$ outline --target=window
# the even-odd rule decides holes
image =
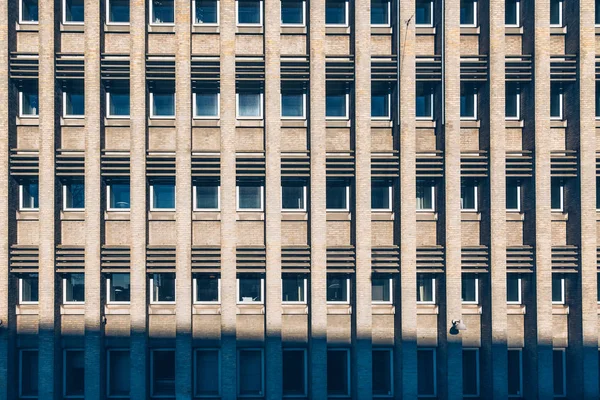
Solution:
[[[107,393],[109,398],[115,397],[119,398],[124,397],[129,397],[130,391],[130,354],[129,350],[121,349],[111,349],[107,351],[107,364],[108,368],[107,375]]]
[[[477,0],[460,0],[460,26],[477,26]]]
[[[470,120],[477,120],[477,98],[478,100],[477,87],[472,83],[461,83],[460,108],[460,115],[461,119]]]
[[[392,197],[393,199],[392,191],[393,185],[391,179],[372,179],[371,196],[371,209],[375,211],[392,211]]]
[[[600,210],[600,177],[597,177],[596,180],[596,209],[597,211]]]
[[[331,119],[348,119],[349,115],[349,91],[344,83],[336,82],[327,82],[326,87],[326,118]],[[326,3],[329,4],[331,0]]]
[[[130,13],[129,0],[107,0],[107,12],[106,19],[108,24],[129,24],[130,20]]]
[[[521,304],[522,300],[521,295],[522,291],[521,289],[522,279],[520,274],[512,273],[507,273],[507,283],[506,281],[507,288],[507,304]]]
[[[107,276],[106,282],[108,291],[107,295],[108,303],[117,304],[126,304],[130,302],[130,273],[112,273]]]
[[[262,25],[263,3],[261,0],[236,0],[237,14],[237,21],[238,25]]]
[[[564,95],[563,93],[563,89],[560,83],[551,83],[551,91],[550,96],[551,94],[550,105],[551,119],[556,120],[563,120],[563,99]]]
[[[307,300],[307,279],[304,275],[300,274],[296,274],[284,273],[282,276],[282,299],[283,303],[291,303],[306,304]]]
[[[39,20],[38,15],[38,0],[20,0],[19,7],[20,5],[19,12],[19,23],[22,24],[38,23]]]
[[[523,393],[522,353],[520,349],[508,349],[508,391],[509,397],[522,397]]]
[[[520,27],[520,0],[506,0],[505,5],[505,25],[511,27]]]
[[[150,90],[150,104],[151,102],[150,115],[151,118],[175,118],[175,90],[174,83],[165,81],[165,82],[156,83]]]
[[[128,211],[130,208],[130,185],[129,181],[124,181],[121,180],[117,181],[111,181],[107,186],[107,195],[108,203],[107,207],[109,211]]]
[[[476,181],[472,179],[461,179],[461,211],[478,211],[478,186]]]
[[[417,349],[417,388],[419,397],[436,397],[436,357],[435,359],[436,351],[432,347],[431,349]]]
[[[550,25],[556,27],[563,27],[563,0],[550,0]]]
[[[306,211],[307,195],[307,183],[305,180],[291,179],[282,179],[282,211]]]
[[[372,352],[372,381],[373,397],[389,397],[393,395],[393,365],[392,350],[388,349],[374,349]]]
[[[151,183],[150,188],[150,211],[175,211],[175,182],[166,180],[164,181],[156,181]]]
[[[560,179],[554,178],[551,181],[551,210],[561,212],[564,210],[564,183]]]
[[[84,20],[84,0],[63,0],[62,7],[63,5],[63,24],[83,24]]]
[[[416,118],[419,120],[432,120],[433,118],[434,87],[430,84],[425,82],[416,82],[416,97],[415,101],[416,111]]]
[[[264,358],[262,349],[239,349],[238,352],[237,362],[238,380],[238,396],[245,397],[250,397],[263,396],[264,392]]]
[[[38,86],[37,81],[34,81],[30,83],[24,83],[19,89],[19,117],[24,118],[32,117],[37,118],[39,114],[39,107]]]
[[[597,273],[597,300],[599,304],[600,302],[600,273]]]
[[[505,118],[508,120],[520,120],[520,85],[516,82],[506,82],[505,97]]]
[[[282,365],[283,385],[283,397],[302,397],[307,395],[307,358],[305,349],[286,349],[284,348],[282,353],[283,361]]]
[[[389,275],[384,275],[374,274],[372,277],[372,302],[376,304],[393,304],[393,278]]]
[[[264,195],[264,182],[251,180],[238,180],[236,189],[237,191],[237,211],[263,211]]]
[[[174,24],[174,0],[150,0],[150,18],[151,24]]]
[[[194,24],[199,25],[219,25],[219,0],[193,0],[193,11]]]
[[[218,180],[204,180],[196,182],[194,186],[194,211],[216,211],[220,209],[220,185]]]
[[[175,397],[175,370],[176,366],[175,361],[175,351],[168,349],[151,350],[151,395],[157,397]]]
[[[435,186],[434,181],[417,179],[416,188],[416,211],[435,211]]]
[[[305,26],[306,4],[305,0],[281,0],[281,24],[285,26]]]
[[[37,304],[39,300],[39,277],[37,273],[25,273],[19,275],[19,304]]]
[[[350,396],[350,349],[328,349],[327,354],[327,392],[329,396],[343,397]]]
[[[153,304],[175,304],[176,287],[176,273],[152,273],[150,279],[150,285],[151,289],[150,294],[150,303]]]
[[[37,211],[39,208],[39,184],[37,179],[28,178],[21,181],[19,188],[19,209],[22,211]]]
[[[129,118],[130,114],[130,91],[129,82],[127,81],[123,83],[114,83],[106,89],[107,113],[107,118]]]
[[[194,384],[194,392],[196,396],[203,397],[216,397],[220,396],[220,385],[221,387],[220,372],[221,368],[220,363],[220,353],[218,349],[197,349],[195,352],[195,361],[194,365],[195,369],[194,373],[195,377]]]
[[[596,119],[600,119],[600,82],[596,82],[595,85],[595,113]],[[600,11],[596,11],[599,12],[600,12]]]
[[[84,87],[82,81],[75,81],[67,85],[63,91],[63,117],[68,118],[83,118],[85,114],[85,104]]]
[[[348,275],[340,274],[327,274],[327,302],[329,303],[350,304],[350,278]]]
[[[371,26],[390,26],[391,5],[389,0],[371,0]]]
[[[263,119],[263,88],[255,84],[246,84],[248,85],[238,86],[236,95],[237,105],[237,119]]]
[[[376,119],[389,120],[391,117],[391,94],[392,90],[387,82],[372,82],[371,95],[371,118]]]
[[[84,374],[85,369],[84,350],[64,350],[63,369],[63,396],[67,398],[84,398],[84,390],[85,386],[84,382],[85,372]]]
[[[349,13],[348,6],[349,8],[348,1],[344,0],[326,0],[326,4],[325,19],[326,26],[348,26],[348,15]]]
[[[85,288],[84,273],[68,273],[63,276],[63,304],[83,304],[85,300]]]
[[[194,111],[194,118],[203,119],[218,119],[220,116],[220,95],[218,86],[215,84],[211,84],[202,87],[193,93]]]
[[[462,290],[462,300],[463,304],[478,304],[478,278],[477,274],[462,273],[462,282],[461,286]]]
[[[85,187],[83,179],[70,179],[64,181],[62,185],[63,191],[63,211],[68,211],[83,210],[85,207]]]
[[[595,3],[595,25],[600,25],[600,3],[596,0]]]
[[[565,349],[553,349],[553,379],[554,397],[566,397],[567,393],[567,389],[566,387],[567,383],[566,376],[566,362],[565,357],[566,353]]]
[[[349,197],[350,193],[349,188],[349,182],[344,179],[327,179],[326,188],[326,207],[328,211],[349,211]]]
[[[38,350],[32,349],[20,349],[19,354],[19,398],[38,398],[39,359]]]
[[[479,349],[463,349],[463,393],[464,397],[475,397],[479,396]]]
[[[306,89],[301,85],[282,82],[281,89],[281,117],[285,119],[306,119]]]
[[[433,27],[433,0],[416,0],[415,3],[416,8],[415,13],[415,25],[420,26]]]
[[[263,304],[264,290],[264,275],[260,274],[238,274],[237,280],[238,304],[243,303],[248,303]]]
[[[193,280],[194,286],[194,303],[201,304],[216,304],[220,303],[220,275],[209,273],[203,273],[199,274],[195,274]]]
[[[565,286],[565,280],[564,275],[556,273],[552,273],[552,304],[565,304],[566,299]]]
[[[427,274],[421,273],[417,275],[417,303],[424,304],[435,304],[435,278],[433,274]]]
[[[510,212],[520,212],[521,208],[521,186],[519,181],[512,179],[508,179],[506,187],[506,210]]]

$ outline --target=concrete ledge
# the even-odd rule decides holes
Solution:
[[[395,309],[394,305],[390,304],[373,304],[372,307],[372,314],[375,315],[394,315],[395,313]]]
[[[217,315],[221,314],[221,305],[219,304],[193,304],[192,309],[192,314],[195,315]]]
[[[240,315],[264,315],[265,313],[265,309],[264,305],[260,304],[237,304],[237,314]]]
[[[308,306],[305,304],[282,304],[282,314],[287,315],[308,315]]]
[[[176,305],[174,304],[152,304],[148,306],[148,314],[151,315],[175,315],[176,313]]]
[[[60,307],[60,314],[63,315],[85,315],[85,305],[83,304],[62,304]]]
[[[130,304],[106,304],[104,308],[104,314],[107,315],[129,315],[130,313]]]
[[[19,304],[17,305],[16,306],[16,312],[15,310],[16,315],[38,315],[39,313],[39,308],[38,304]]]
[[[348,315],[352,314],[352,306],[348,304],[327,304],[327,314],[332,315]]]

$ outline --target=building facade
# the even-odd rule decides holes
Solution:
[[[595,399],[599,397],[597,177],[597,120],[600,115],[600,94],[596,80],[596,50],[600,44],[600,10],[589,0],[0,0],[0,226],[0,400],[13,399],[298,398],[369,398]]]

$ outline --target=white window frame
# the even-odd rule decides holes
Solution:
[[[67,95],[69,92],[69,90],[63,90],[62,95],[62,110],[63,118],[68,119],[84,119],[85,117],[85,107],[84,110],[84,114],[82,115],[75,115],[67,114]],[[84,90],[84,99],[85,97],[85,88]]]
[[[175,352],[175,348],[152,348],[154,349],[150,349],[150,398],[171,398],[174,396],[166,395],[158,395],[154,394],[154,353],[158,351],[170,351]],[[177,361],[174,362],[177,363]]]
[[[349,1],[347,0],[342,0],[345,4],[345,22],[341,24],[325,24],[326,27],[348,27],[349,25]],[[370,16],[369,14],[369,18],[370,20]],[[326,17],[325,15],[325,19],[326,21]],[[326,8],[326,3],[325,6]]]
[[[430,18],[431,22],[428,24],[417,24],[415,21],[415,26],[418,27],[433,27],[434,25],[434,4],[433,0],[429,0],[428,2],[430,5]]]
[[[425,351],[432,352],[433,366],[433,383],[434,381],[433,390],[433,394],[424,395],[422,394],[418,394],[418,398],[436,398],[437,396],[437,356],[435,347],[417,347],[417,351]],[[417,367],[417,377],[418,375],[418,365]],[[418,386],[417,388],[417,394],[418,392]]]
[[[306,276],[302,276],[303,282],[303,290],[304,294],[303,296],[304,300],[302,301],[286,301],[282,299],[282,304],[307,304],[308,295],[307,284],[308,280]],[[299,397],[297,396],[284,396],[287,397]],[[282,296],[283,294],[283,284],[282,286]],[[282,282],[283,280],[283,275],[282,277]]]
[[[264,304],[265,299],[264,298],[265,294],[264,290],[265,282],[265,278],[263,274],[260,278],[261,282],[261,300],[259,301],[246,301],[240,300],[240,278],[236,276],[236,304],[240,305],[249,304],[260,304],[260,305]]]
[[[520,8],[520,4],[521,0],[516,0],[516,24],[506,24],[505,22],[505,27],[521,27],[521,17],[520,12],[521,12]]]
[[[239,205],[240,204],[239,197],[239,189],[240,185],[236,184],[236,211],[239,212],[264,212],[264,184],[263,182],[260,186],[261,189],[260,194],[260,202],[261,204],[260,208],[240,208]]]
[[[306,120],[307,112],[306,113],[307,107],[307,100],[306,91],[303,91],[302,95],[303,99],[303,105],[302,116],[283,116],[283,105],[281,108],[281,119],[286,120]],[[304,3],[305,5],[305,1],[301,1]],[[288,26],[293,26],[291,25],[285,25]],[[281,98],[283,94],[282,92],[281,96]],[[281,103],[282,101],[282,97],[281,99]]]
[[[519,370],[520,374],[520,394],[514,395],[508,395],[509,398],[522,398],[523,396],[523,361],[522,356],[523,356],[521,348],[508,348],[508,351],[518,351],[519,355],[519,362],[520,366]]]
[[[473,116],[460,116],[460,120],[465,121],[474,121],[478,120],[478,100],[479,92],[476,87],[473,94],[472,93],[473,99]]]
[[[123,211],[130,211],[130,207],[128,208],[112,208],[110,204],[111,192],[112,183],[108,183],[106,186],[107,192],[107,211],[118,211],[116,212]],[[131,203],[131,198],[130,201]]]
[[[174,113],[173,115],[163,116],[155,116],[153,111],[154,107],[154,92],[150,91],[149,95],[150,99],[150,109],[149,111],[151,120],[152,119],[169,120],[176,119],[177,109],[177,97],[173,91],[174,105]],[[160,24],[163,25],[167,25],[165,24]]]
[[[216,91],[217,99],[217,114],[213,116],[201,116],[197,114],[197,105],[196,100],[197,96],[197,92],[193,92],[193,118],[196,119],[207,120],[211,120],[220,119],[220,91]],[[211,24],[215,26],[219,24]],[[203,25],[210,25],[208,24],[200,24]],[[217,5],[219,2],[219,0],[217,0]],[[197,0],[194,0],[194,5],[196,1]]]
[[[302,351],[304,359],[304,393],[299,395],[288,395],[284,394],[283,397],[286,398],[305,398],[308,393],[308,362],[307,349],[305,348],[292,347],[288,348],[289,347],[284,347],[281,352],[290,351]]]
[[[384,95],[387,97],[387,114],[388,115],[375,117],[371,116],[371,120],[382,120],[386,121],[391,119],[391,93],[389,92]],[[388,7],[390,3],[391,2],[388,2]],[[348,104],[348,101],[345,103]],[[348,111],[347,114],[348,116]]]
[[[106,117],[109,119],[128,119],[130,118],[130,114],[126,115],[112,115],[110,112],[110,97],[111,93],[108,89],[106,92]],[[117,24],[115,23],[112,25],[128,25],[130,24],[121,23]],[[130,102],[131,100],[131,95],[130,97]]]
[[[554,27],[563,28],[564,26],[564,1],[562,0],[558,0],[559,4],[559,22],[558,24],[554,24],[550,23],[550,27]]]
[[[387,279],[389,279],[389,296],[390,300],[386,301],[374,300],[372,300],[372,304],[393,304],[394,297],[393,296],[394,292],[393,283],[393,276]],[[379,397],[387,397],[385,396],[376,396]],[[386,278],[381,278],[384,279]]]
[[[350,184],[347,182],[345,187],[346,191],[346,208],[332,209],[327,208],[325,212],[349,212],[350,208]]]
[[[510,121],[517,121],[521,120],[521,102],[520,104],[521,98],[521,92],[520,87],[519,87],[516,94],[517,100],[516,105],[517,103],[516,112],[517,110],[517,115],[513,117],[507,116],[505,114],[505,120]],[[521,3],[517,0],[517,4]]]
[[[19,25],[38,25],[39,23],[39,0],[38,3],[38,21],[25,21],[22,19],[23,3],[24,0],[19,0]]]
[[[193,363],[194,361],[193,370],[193,398],[212,398],[221,396],[221,380],[222,382],[221,373],[221,352],[219,348],[207,348],[204,347],[200,348],[195,348],[194,350]],[[198,392],[197,375],[197,357],[199,352],[203,351],[206,352],[213,351],[217,351],[217,364],[216,369],[218,372],[218,384],[217,382],[218,394],[216,395],[201,395],[197,394]]]
[[[435,191],[436,185],[434,184],[430,186],[431,190],[431,196],[432,202],[431,200],[432,206],[430,209],[418,209],[415,211],[420,212],[435,212],[436,208],[435,195]]]
[[[556,301],[552,300],[552,304],[559,305],[564,305],[566,302],[565,280],[565,279],[564,275],[561,275],[560,279],[561,283],[561,299],[560,301]],[[554,279],[554,278],[555,277],[551,278]]]
[[[67,399],[76,398],[84,398],[84,396],[75,396],[66,394],[67,388],[66,382],[67,380],[67,352],[84,352],[84,361],[85,359],[85,353],[83,348],[65,348],[63,350],[62,371],[63,369],[62,384],[62,388],[63,398]]]
[[[507,208],[506,211],[509,212],[521,212],[521,185],[519,184],[516,186],[517,190],[517,208],[515,209],[511,209]]]
[[[351,301],[351,281],[352,279],[350,275],[342,274],[337,274],[344,276],[346,281],[346,287],[347,299],[343,301],[334,301],[326,300],[326,304],[342,304],[349,305]],[[326,279],[326,292],[327,290],[327,277]],[[331,274],[334,275],[336,274]],[[327,292],[326,295],[327,297]]]
[[[157,212],[171,212],[176,211],[176,208],[156,208],[154,205],[154,187],[155,183],[152,183],[148,186],[150,186],[150,197],[149,201],[150,205],[150,211]],[[173,186],[174,190],[174,203],[176,206],[176,185],[174,182]]]
[[[148,5],[149,14],[148,19],[149,25],[154,26],[174,26],[176,22],[170,23],[162,23],[164,22],[159,23],[153,22],[153,0],[148,0],[149,6]],[[173,1],[173,10],[174,20],[175,22],[176,14],[176,1]]]
[[[193,211],[210,212],[216,212],[220,211],[221,199],[221,188],[220,183],[217,187],[217,208],[197,208],[197,191],[198,185],[194,183],[193,198]]]
[[[130,22],[111,22],[110,19],[110,2],[113,0],[106,0],[106,14],[105,18],[106,22],[106,25],[111,25],[126,26],[130,25]],[[107,109],[107,113],[108,115],[108,111]]]
[[[85,210],[85,206],[84,208],[71,208],[67,207],[67,185],[63,181],[62,186],[62,201],[63,211],[81,211]]]
[[[62,280],[62,300],[63,300],[62,304],[65,305],[81,305],[85,304],[85,300],[83,301],[67,301],[67,289],[66,291],[67,283],[67,279],[63,275]],[[85,274],[84,276],[84,286],[85,284]],[[69,273],[70,276],[73,273]]]
[[[431,305],[435,305],[436,303],[436,294],[437,290],[436,285],[436,280],[435,276],[431,278],[432,292],[432,299],[431,301],[419,300],[416,301],[417,304],[422,304],[427,305],[427,304]],[[423,275],[427,276],[430,274],[425,274]],[[417,284],[418,282],[418,276],[417,278]]]
[[[560,115],[558,116],[550,116],[550,119],[553,120],[557,120],[561,121],[564,120],[564,92],[561,88],[559,95],[559,105]]]
[[[554,212],[563,212],[564,210],[564,183],[561,183],[560,186],[560,207],[558,208],[551,208],[551,211]]]
[[[389,357],[389,364],[390,389],[390,393],[385,395],[381,394],[378,395],[374,394],[373,395],[374,398],[390,398],[394,397],[394,365],[393,348],[387,348],[373,347],[371,352],[388,352],[390,356]]]
[[[461,212],[478,212],[478,205],[479,201],[478,194],[478,185],[476,184],[471,187],[473,187],[474,195],[474,208],[463,208],[461,204]]]
[[[111,399],[116,398],[125,398],[129,399],[131,396],[123,395],[110,395],[111,384],[110,377],[110,369],[111,361],[110,363],[111,353],[116,352],[126,352],[130,354],[130,349],[126,348],[111,348],[107,350],[107,355],[106,353],[107,358],[106,363],[106,394],[107,398]]]
[[[37,301],[24,301],[22,296],[23,292],[23,279],[21,276],[18,278],[19,288],[18,287],[19,293],[18,297],[19,301],[19,304],[24,305],[34,305],[39,304],[39,300]],[[39,292],[39,273],[38,275],[38,294]]]
[[[472,0],[473,2],[473,23],[471,24],[462,24],[459,20],[460,26],[461,27],[477,27],[478,25],[478,1],[476,0]]]
[[[264,117],[264,90],[259,93],[260,98],[259,103],[259,116],[240,116],[239,97],[239,92],[236,92],[236,119],[243,120],[262,120]],[[237,4],[237,0],[236,0],[236,4]],[[261,3],[262,5],[262,0]]]
[[[304,207],[302,208],[297,208],[291,209],[287,208],[283,208],[283,193],[282,196],[282,212],[306,212],[307,210],[307,187],[306,182],[303,186],[303,199]]]
[[[23,399],[27,398],[38,399],[39,393],[38,391],[38,396],[27,396],[22,394],[23,390],[23,352],[38,352],[38,367],[39,365],[39,350],[36,348],[23,348],[19,350],[19,354],[18,377],[18,387],[19,399]]]
[[[387,187],[388,189],[389,208],[383,208],[373,209],[371,204],[371,211],[374,212],[391,212],[393,209],[393,184],[391,184]]]
[[[469,274],[472,275],[476,275],[474,279],[475,281],[475,300],[471,301],[466,301],[461,299],[463,305],[464,304],[475,304],[475,305],[479,304],[479,289],[478,284],[479,286],[479,279],[477,275],[478,274]],[[462,287],[462,282],[461,283],[461,289]],[[462,276],[461,279],[462,280]]]
[[[19,116],[19,118],[25,118],[38,119],[40,110],[38,108],[37,113],[38,114],[24,114],[23,111],[23,90],[19,90],[18,94],[19,108],[18,112]],[[38,105],[39,103],[39,91],[38,93]]]
[[[281,22],[281,26],[284,27],[305,27],[306,25],[306,0],[298,0],[302,2],[302,14],[303,18],[302,19],[302,23],[298,24],[284,24],[282,20]],[[284,396],[287,397],[289,396]]]
[[[192,3],[192,16],[191,14],[192,21],[192,25],[195,26],[219,26],[220,24],[220,0],[215,0],[216,4],[216,23],[197,23],[195,18],[196,16],[196,4],[197,0],[193,0]],[[195,96],[194,98],[194,104],[195,102]],[[195,106],[194,109],[195,111]]]
[[[345,115],[343,116],[326,116],[326,120],[348,120],[349,118],[350,104],[350,94],[346,88],[346,90],[344,95],[345,97]],[[348,3],[347,0],[346,3]],[[327,98],[327,93],[326,96]]]
[[[38,182],[38,207],[34,208],[26,208],[24,207],[23,196],[23,185],[21,182],[19,185],[19,211],[39,211],[39,180]]]
[[[154,282],[153,273],[151,273],[149,279],[150,286],[149,295],[149,301],[151,305],[160,304],[176,304],[177,294],[176,292],[175,294],[175,300],[173,301],[167,301],[153,300],[154,286]],[[176,285],[177,278],[176,275],[174,280]]]
[[[109,304],[129,304],[132,302],[130,301],[114,301],[110,300],[110,296],[111,278],[112,273],[111,273],[107,275],[106,282],[106,303]],[[131,283],[131,275],[129,272],[130,278],[130,285]]]
[[[433,90],[429,95],[431,104],[430,111],[431,109],[430,115],[426,116],[415,116],[416,121],[430,121],[434,119],[434,94]],[[427,26],[425,25],[418,25],[421,26]]]
[[[240,352],[245,351],[260,351],[261,355],[261,392],[257,397],[263,397],[265,393],[265,362],[264,349],[256,347],[250,347],[246,348],[237,348],[236,375],[237,381],[236,388],[236,392],[238,397],[256,397],[256,395],[246,395],[240,393],[240,385],[239,387],[241,369],[240,364],[241,357],[240,356]]]
[[[464,350],[462,351],[475,351],[476,355],[476,379],[477,393],[475,394],[464,394],[463,392],[463,397],[470,398],[476,398],[480,397],[481,393],[481,385],[480,378],[481,380],[480,363],[480,349],[478,348],[474,348],[466,347],[462,349]]]
[[[391,25],[391,2],[390,0],[386,0],[387,4],[387,23],[383,24],[370,24],[371,27],[390,27]]]
[[[328,393],[327,396],[329,398],[346,398],[351,397],[352,386],[351,375],[351,368],[352,370],[351,362],[351,358],[350,349],[346,348],[341,348],[329,347],[326,352],[332,351],[336,351],[345,352],[347,360],[346,362],[347,386],[347,392],[344,394],[332,395]]]
[[[563,398],[567,397],[567,379],[566,374],[567,376],[566,361],[566,348],[553,348],[552,351],[560,351],[562,354],[562,366],[563,389],[563,393],[559,394],[554,394],[554,398]]]
[[[522,278],[519,274],[515,273],[514,274],[514,275],[518,275],[517,281],[518,283],[518,300],[516,301],[509,301],[507,298],[507,304],[511,305],[518,305],[522,304]]]
[[[218,288],[218,300],[216,301],[201,301],[197,300],[197,277],[195,277],[199,274],[194,274],[193,281],[193,304],[203,305],[212,304],[221,304],[221,277],[217,278]]]
[[[262,27],[264,23],[264,1],[262,0],[256,0],[259,1],[259,11],[260,15],[259,16],[260,22],[258,23],[239,23],[239,13],[238,9],[239,9],[238,5],[239,1],[235,0],[235,8],[236,26],[245,27]],[[261,105],[262,103],[262,98],[261,100]],[[261,113],[262,115],[262,111],[261,109]],[[262,110],[262,105],[261,108]]]
[[[84,25],[85,21],[83,22],[78,22],[66,21],[66,2],[69,0],[62,0],[62,24],[65,25]],[[38,6],[39,8],[39,3],[38,2]],[[41,0],[39,1],[43,1],[45,0]],[[38,11],[39,13],[39,9],[38,8]],[[85,8],[85,3],[84,6]]]

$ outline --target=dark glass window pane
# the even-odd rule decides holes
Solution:
[[[435,362],[434,358],[435,352],[432,350],[417,350],[417,366],[418,370],[417,372],[418,394],[424,396],[433,396],[435,393],[435,367],[434,369]]]
[[[553,274],[552,279],[552,301],[560,303],[564,302],[564,277],[560,274]]]
[[[303,275],[287,274],[283,274],[282,279],[282,300],[285,302],[305,302],[305,285],[306,279]]]
[[[37,180],[30,179],[23,181],[21,185],[22,189],[22,209],[26,210],[29,209],[39,209],[39,186]]]
[[[219,276],[210,274],[197,274],[196,277],[196,301],[203,302],[219,302]]]
[[[261,116],[261,111],[262,107],[261,100],[261,92],[252,90],[253,91],[242,91],[238,92],[238,116],[242,118],[256,118]]]
[[[520,294],[521,296],[520,287],[520,275],[513,273],[509,273],[507,276],[507,302],[521,302]]]
[[[163,183],[155,183],[152,185],[153,191],[153,209],[175,209],[175,183],[165,182]]]
[[[462,286],[461,284],[462,291],[462,302],[473,302],[477,301],[477,285],[478,283],[476,274],[462,274]]]
[[[476,188],[477,186],[475,182],[471,180],[463,180],[461,183],[461,210],[473,210],[477,209],[477,197]]]
[[[220,390],[219,367],[219,352],[216,350],[200,350],[196,352],[196,395],[200,396],[218,396]]]
[[[348,302],[349,298],[348,287],[349,279],[347,276],[338,274],[329,274],[327,277],[327,301],[332,302]]]
[[[129,23],[130,13],[129,0],[109,0],[109,22],[114,23]]]
[[[84,274],[82,273],[72,273],[65,275],[65,298],[66,302],[84,302],[85,287]]]
[[[417,82],[416,87],[416,104],[415,102],[416,110],[416,117],[421,118],[433,118],[433,103],[432,105],[433,98],[432,94],[433,92],[433,88],[431,85],[421,82]]]
[[[389,18],[390,17],[389,13],[390,9],[388,0],[371,0],[371,25],[387,25],[390,23]]]
[[[519,350],[508,350],[508,394],[511,396],[522,396],[521,379],[521,359]]]
[[[371,208],[374,210],[386,210],[391,209],[390,198],[390,194],[391,182],[387,180],[373,180],[372,184],[371,193]]]
[[[289,396],[301,396],[305,395],[306,378],[305,373],[306,369],[305,362],[305,355],[303,350],[284,350],[282,354],[283,356],[283,394]]]
[[[121,396],[128,397],[130,390],[130,351],[109,351],[109,381],[108,394],[111,396]]]
[[[154,117],[171,117],[175,115],[175,96],[174,92],[153,92],[153,100],[152,109]]]
[[[506,83],[505,108],[505,118],[519,118],[519,86],[514,83]]]
[[[219,114],[219,96],[217,92],[208,92],[196,93],[196,117],[217,117]]]
[[[84,21],[84,0],[65,0],[65,22],[75,22],[79,23]]]
[[[262,283],[263,281],[262,276],[245,275],[238,278],[239,293],[238,302],[262,302]]]
[[[238,208],[241,210],[247,209],[262,210],[262,183],[245,183],[238,185]]]
[[[175,396],[175,351],[171,350],[162,350],[158,351],[153,351],[152,364],[152,395],[157,396]]]
[[[260,1],[254,0],[238,0],[238,24],[261,24],[261,18]]]
[[[348,351],[328,350],[327,355],[327,389],[328,395],[336,396],[334,395],[343,396],[349,394],[349,378]]]
[[[566,394],[565,380],[564,361],[564,352],[561,350],[553,350],[553,380],[554,396],[562,396]]]
[[[562,88],[556,84],[551,84],[551,94],[550,105],[551,117],[556,118],[562,118]]]
[[[114,182],[110,184],[110,208],[115,209],[130,209],[130,187],[129,182]]]
[[[66,88],[65,97],[65,116],[83,116],[85,113],[85,104],[84,91],[83,87],[77,84],[73,84]]]
[[[476,118],[476,109],[475,111],[476,103],[476,89],[474,85],[468,84],[461,84],[461,95],[460,99],[461,103],[460,114],[461,118]]]
[[[434,184],[428,181],[421,180],[417,180],[416,189],[417,202],[416,209],[419,210],[432,210],[434,205],[433,192],[432,188]]]
[[[553,25],[562,25],[562,1],[560,0],[551,0],[550,3],[550,24]]]
[[[21,19],[22,22],[38,22],[39,18],[38,17],[38,0],[22,0]]]
[[[281,112],[283,117],[304,117],[304,96],[302,92],[297,90],[290,90],[282,89],[282,105],[281,103],[282,108]]]
[[[338,84],[332,83],[327,85],[326,94],[326,117],[332,117],[336,118],[347,117],[347,91],[344,86]]]
[[[371,97],[371,117],[376,118],[390,118],[390,90],[387,84],[383,85],[378,84],[374,83],[372,86]]]
[[[109,285],[110,301],[113,302],[130,302],[130,273],[114,273],[110,275],[110,287]]]
[[[325,16],[326,20],[326,24],[335,25],[343,25],[347,24],[347,17],[346,12],[347,2],[343,0],[326,0],[326,14]]]
[[[109,95],[110,99],[109,103],[109,116],[122,116],[127,117],[130,113],[130,93],[129,86],[125,85],[117,85],[109,88]]]
[[[344,210],[348,208],[347,189],[347,183],[342,180],[328,180],[326,190],[326,208],[332,210]]]
[[[433,302],[434,300],[435,289],[434,282],[434,277],[429,274],[417,274],[417,302]]]
[[[24,84],[21,89],[21,105],[20,114],[23,116],[29,116],[34,117],[39,115],[39,103],[38,88],[37,84]]]
[[[553,179],[551,183],[551,209],[556,210],[561,210],[563,205],[562,192],[562,182],[557,179]]]
[[[200,182],[196,187],[196,209],[219,209],[219,187],[218,182]]]
[[[152,0],[152,23],[159,24],[174,23],[174,0]]]
[[[84,382],[84,351],[65,351],[65,386],[64,391],[67,396],[83,396],[85,387]]]
[[[239,395],[256,396],[262,396],[263,392],[262,388],[263,384],[262,365],[262,352],[259,350],[241,350],[239,353],[239,376],[238,389]]]
[[[305,199],[305,188],[306,182],[302,181],[291,181],[287,180],[282,182],[282,208],[285,210],[303,210],[306,208]]]
[[[392,394],[392,385],[391,362],[391,352],[387,350],[373,350],[372,355],[372,386],[373,394],[379,396],[388,396]]]
[[[372,302],[388,302],[392,301],[391,296],[391,281],[389,276],[372,276]]]
[[[155,302],[175,302],[175,273],[156,273],[151,275],[153,279],[152,296],[152,300]]]
[[[461,0],[460,5],[460,25],[471,25],[475,24],[475,4],[476,4],[474,0]]]
[[[519,191],[519,183],[515,181],[509,180],[506,187],[506,210],[519,210],[520,206]]]
[[[20,301],[25,302],[39,302],[39,277],[37,273],[30,273],[28,274],[23,274],[20,278],[21,282],[20,283],[21,287],[20,288],[21,292],[20,297]]]
[[[479,394],[478,385],[479,374],[478,369],[478,351],[474,350],[463,350],[463,394],[466,395],[475,395],[475,396]]]
[[[518,8],[519,0],[506,0],[505,7],[505,25],[519,25],[519,19]]]
[[[432,2],[429,0],[416,0],[415,4],[416,8],[415,13],[415,20],[416,25],[432,25],[433,21],[432,20]]]
[[[304,1],[300,0],[281,0],[281,14],[282,24],[299,25],[304,24]]]
[[[38,385],[39,363],[38,350],[21,350],[20,367],[20,389],[22,397],[38,397]]]
[[[218,13],[217,0],[195,0],[196,13],[195,14],[195,22],[198,24],[217,24]]]
[[[79,180],[74,180],[65,183],[64,196],[65,194],[65,209],[85,209],[85,186],[83,181]]]

